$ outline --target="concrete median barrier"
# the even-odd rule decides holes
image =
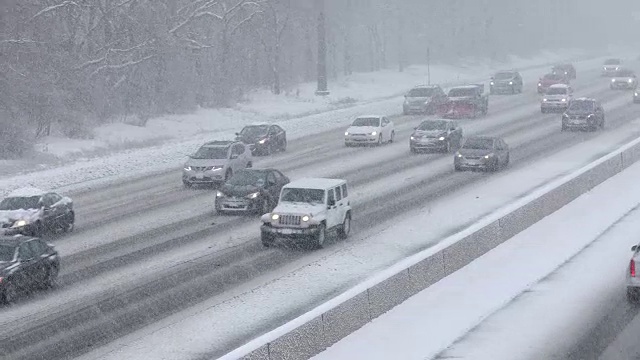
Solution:
[[[403,260],[303,315],[225,355],[220,359],[269,359],[307,359],[315,355],[407,299],[468,264],[505,241],[544,218],[611,177],[617,174],[640,159],[640,142],[639,138],[569,175],[545,185],[527,196],[495,212],[456,234],[449,236],[430,248]]]

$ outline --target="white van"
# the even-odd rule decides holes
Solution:
[[[278,204],[272,212],[262,216],[261,239],[264,246],[268,247],[272,245],[277,238],[301,239],[307,241],[315,248],[322,248],[328,233],[335,231],[340,239],[348,238],[351,227],[351,210],[347,180],[318,178],[307,178],[294,181],[284,186],[281,192]]]
[[[554,84],[549,87],[546,92],[541,101],[541,113],[556,112],[564,112],[568,107],[569,102],[573,99],[573,90],[570,85],[562,84]]]

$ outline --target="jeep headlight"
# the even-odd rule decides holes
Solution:
[[[14,223],[13,227],[23,227],[27,225],[28,224],[26,220],[19,220]]]
[[[279,214],[275,214],[275,213],[271,215],[271,219],[275,221],[276,221],[280,218]]]
[[[259,192],[255,192],[253,193],[252,193],[246,196],[246,197],[250,199],[254,199],[258,197],[260,194]]]
[[[307,222],[312,218],[308,215],[305,215],[304,216],[303,215],[301,219],[303,222]]]

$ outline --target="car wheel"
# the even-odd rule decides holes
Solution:
[[[393,143],[394,142],[395,132],[396,131],[392,131],[390,136],[389,143]]]
[[[252,168],[252,163],[253,162],[249,161],[246,166],[246,168]]]
[[[266,156],[270,156],[272,153],[272,146],[270,142],[266,147],[264,151],[264,155]]]
[[[548,112],[547,109],[541,108],[541,112],[542,114],[546,114]]]
[[[510,154],[508,153],[506,157],[505,163],[505,167],[509,165],[510,161]]]
[[[52,266],[47,270],[47,271],[45,279],[43,285],[45,289],[48,288],[54,288],[56,285],[56,281],[58,273],[58,269],[56,267]]]
[[[326,225],[320,223],[318,233],[314,238],[313,241],[313,245],[315,249],[320,249],[324,247],[325,239],[326,241]]]
[[[13,283],[13,282],[9,280],[5,284],[1,299],[3,303],[8,305],[14,303],[18,295],[17,289]]]
[[[410,147],[410,151],[411,153],[416,154],[417,152],[417,151],[414,147]]]
[[[274,242],[274,237],[273,235],[268,233],[262,232],[261,235],[261,241],[264,247],[268,247],[267,248],[272,246]]]
[[[260,213],[259,215],[263,215],[268,213],[271,212],[271,206],[269,200],[265,197],[266,198],[262,201]]]
[[[226,173],[225,174],[225,181],[227,181],[231,178],[233,174],[233,170],[232,169],[228,169]]]
[[[565,125],[563,123],[561,127],[561,132],[565,132],[567,129]]]
[[[37,237],[42,237],[42,236],[44,233],[44,226],[42,222],[41,221],[37,221],[34,225],[34,227],[32,231],[32,236]]]
[[[628,288],[627,289],[626,294],[627,300],[629,303],[636,304],[638,303],[638,298],[637,293],[635,290]]]
[[[185,181],[183,181],[183,186],[186,188],[191,188],[193,184],[189,182]]]
[[[451,151],[451,141],[449,140],[447,140],[445,150],[446,153],[450,153]]]
[[[351,228],[351,217],[350,213],[347,213],[343,222],[343,223],[338,230],[338,237],[341,239],[346,239],[349,235]]]
[[[378,140],[377,145],[380,146],[381,146],[383,142],[382,135],[381,133],[378,138]]]
[[[72,210],[72,212],[70,212],[68,216],[64,227],[63,226],[63,231],[68,233],[73,231],[75,226],[75,214]]]
[[[454,165],[454,170],[457,171],[462,171],[463,169],[458,165]]]
[[[285,139],[282,144],[281,149],[282,152],[286,152],[287,146],[287,140]]]

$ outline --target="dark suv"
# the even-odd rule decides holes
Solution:
[[[586,129],[591,131],[595,131],[599,128],[604,128],[605,120],[605,116],[603,107],[597,100],[590,98],[579,98],[571,101],[570,102],[566,112],[562,115],[562,125],[561,130],[564,131],[575,128],[580,129]]]
[[[521,93],[523,90],[523,80],[521,75],[519,72],[510,70],[512,71],[502,71],[498,72],[491,78],[490,87],[490,94],[505,93],[512,93],[510,94]]]
[[[436,85],[421,85],[413,88],[405,95],[405,100],[403,104],[403,114],[407,115],[415,113],[424,114],[434,114],[440,105],[446,103],[447,99],[446,94],[440,86]]]
[[[58,253],[53,246],[38,238],[17,235],[12,237],[6,236],[0,236],[0,300],[4,303],[12,303],[22,293],[26,293],[39,288],[47,288],[53,286],[58,275],[60,265]]]
[[[253,155],[269,155],[274,152],[281,151],[286,151],[287,145],[286,131],[278,125],[265,123],[263,124],[253,124],[244,127],[241,132],[236,133],[237,139],[248,145]]]

